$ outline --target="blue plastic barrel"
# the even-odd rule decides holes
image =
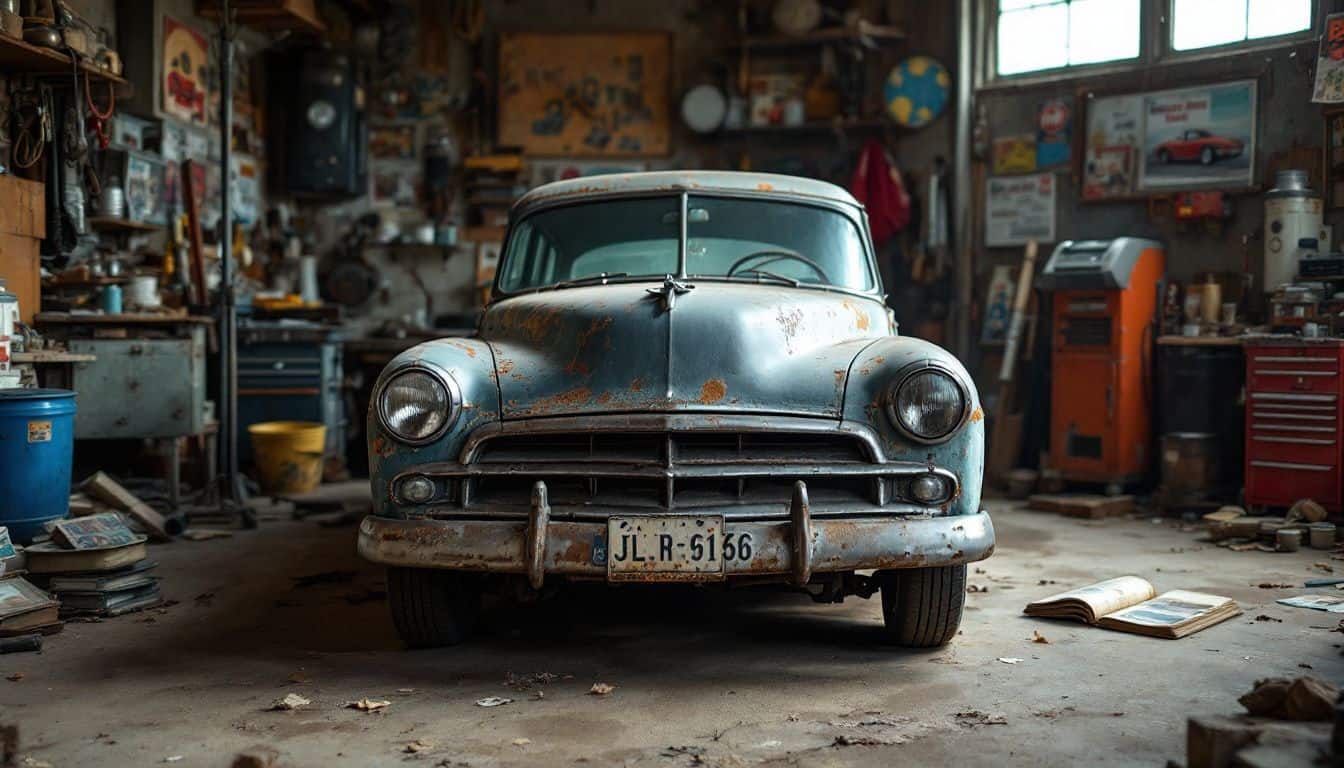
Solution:
[[[44,532],[43,523],[49,520],[62,518],[68,515],[74,439],[75,391],[55,389],[0,389],[0,524],[7,527],[14,541],[26,544],[35,536]]]

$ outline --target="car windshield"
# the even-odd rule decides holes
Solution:
[[[687,276],[799,285],[833,286],[853,290],[871,290],[873,280],[860,230],[848,216],[825,207],[781,201],[692,195],[687,197]],[[619,280],[678,274],[681,196],[664,196],[648,198],[600,200],[544,210],[528,216],[515,227],[500,266],[499,291],[509,293],[575,282],[600,281],[605,274]]]

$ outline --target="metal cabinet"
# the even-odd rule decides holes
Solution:
[[[241,326],[238,362],[238,404],[241,435],[239,450],[241,461],[248,462],[251,457],[251,444],[245,433],[248,425],[269,421],[309,421],[326,425],[325,453],[330,459],[344,456],[346,419],[342,389],[342,347],[336,333],[328,329],[307,329],[252,322]]]
[[[78,393],[78,411],[75,424],[75,436],[79,439],[164,438],[200,434],[205,428],[206,372],[205,331],[202,326],[192,326],[187,337],[168,339],[69,339],[68,346],[72,353],[96,355],[96,361],[76,364],[72,374],[72,386]]]

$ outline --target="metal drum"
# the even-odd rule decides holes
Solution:
[[[8,527],[12,540],[25,544],[35,536],[44,532],[43,523],[49,520],[62,518],[68,515],[74,437],[75,391],[55,389],[0,389],[0,525]]]

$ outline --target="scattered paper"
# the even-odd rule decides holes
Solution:
[[[425,739],[418,739],[407,744],[404,748],[404,752],[411,754],[420,753],[432,749],[434,746],[433,742]]]
[[[363,698],[359,700],[346,702],[346,708],[352,708],[367,712],[372,712],[381,710],[390,706],[391,702],[386,700],[375,700],[367,698]]]
[[[512,699],[503,697],[491,696],[476,700],[475,705],[479,707],[490,708],[501,706],[512,703]]]
[[[1048,644],[1051,642],[1038,631],[1033,631],[1033,635],[1032,642],[1038,644]]]
[[[514,738],[511,743],[516,746],[525,746],[531,743],[531,740],[528,738]]]
[[[1325,611],[1335,613],[1344,613],[1344,596],[1313,594],[1309,594],[1286,598],[1275,601],[1281,604],[1291,606]]]
[[[163,760],[164,763],[174,763],[182,761],[185,757],[181,755],[172,755],[174,756],[165,757]]]
[[[16,682],[24,679],[25,675],[23,672],[14,672],[7,676],[6,679],[12,682]]]
[[[1018,664],[1023,661],[1023,659],[1014,657],[999,657],[996,661],[1007,664]]]
[[[298,709],[312,703],[309,699],[294,693],[290,693],[280,699],[278,699],[271,704],[269,710],[278,710],[289,711]]]
[[[615,685],[602,682],[598,682],[593,684],[589,691],[589,695],[605,696],[610,694],[616,689]]]

